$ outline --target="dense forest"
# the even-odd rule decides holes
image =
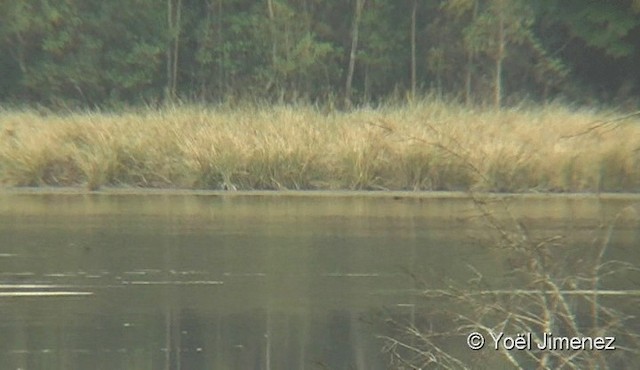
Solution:
[[[467,103],[505,106],[524,101],[546,102],[554,99],[577,104],[608,104],[636,111],[640,89],[640,0],[260,0],[1,0],[0,5],[0,105],[42,105],[61,108],[113,108],[131,105],[157,105],[168,101],[211,102],[253,100],[318,103],[346,107],[391,99],[406,99],[431,94]]]

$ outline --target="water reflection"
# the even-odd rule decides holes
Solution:
[[[394,313],[415,322],[420,303],[413,294],[418,290],[442,288],[447,279],[469,279],[469,264],[483,270],[496,288],[505,282],[509,261],[477,245],[477,236],[483,233],[473,204],[466,198],[331,197],[229,196],[209,195],[1,194],[0,203],[0,364],[8,369],[387,369],[389,360],[381,351],[383,344],[375,335],[384,330],[383,317]],[[575,235],[576,242],[630,202],[622,198],[607,201],[557,198],[544,198],[513,204],[529,226],[550,233],[561,231]],[[637,249],[631,249],[640,239],[638,228],[632,225],[615,232],[616,253],[639,260]],[[416,274],[429,286],[417,285]]]

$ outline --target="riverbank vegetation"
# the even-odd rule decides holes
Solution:
[[[518,107],[499,110],[468,107],[435,99],[425,99],[417,102],[359,109],[344,112],[311,106],[265,105],[219,106],[215,108],[194,105],[124,111],[119,113],[94,111],[90,112],[53,113],[46,111],[7,109],[0,111],[0,180],[4,186],[85,186],[91,190],[106,186],[235,190],[278,189],[426,190],[447,190],[504,192],[640,192],[640,118],[636,115],[621,115],[610,112],[568,108],[557,105],[542,107]]]
[[[561,98],[582,105],[608,104],[637,111],[640,88],[640,1],[524,0],[360,0],[338,1],[314,0],[166,0],[138,0],[80,1],[22,0],[0,2],[0,103],[42,105],[57,109],[76,108],[118,108],[129,105],[162,104],[179,100],[218,103],[227,100],[261,99],[272,102],[337,104],[345,108],[383,101],[395,95],[418,96],[429,93],[474,104],[512,106],[525,99],[542,102]]]
[[[578,219],[567,220],[569,228],[541,229],[524,218],[514,216],[504,198],[486,202],[470,194],[476,206],[480,233],[469,233],[479,248],[493,250],[507,272],[497,279],[493,271],[479,269],[470,261],[467,276],[443,277],[438,283],[444,284],[444,289],[430,289],[434,284],[433,277],[426,279],[420,271],[414,273],[418,293],[411,315],[395,316],[387,320],[394,334],[382,336],[393,364],[399,369],[422,369],[429,368],[452,369],[490,368],[519,369],[603,369],[628,368],[639,361],[638,308],[640,267],[637,257],[624,248],[635,237],[627,230],[637,230],[640,223],[640,205],[631,203],[612,217],[603,216],[598,226],[578,232]],[[607,340],[610,346],[592,346],[593,341]]]
[[[550,0],[534,4],[523,0],[303,1],[284,0],[250,1],[139,0],[134,7],[124,0],[70,2],[26,1],[0,3],[0,106],[16,108],[0,110],[0,183],[11,186],[122,186],[200,189],[309,189],[472,190],[498,192],[636,192],[640,189],[638,109],[640,41],[640,2],[612,3]],[[588,110],[568,108],[549,102],[561,102]],[[521,107],[523,100],[544,108]],[[619,114],[600,110],[615,108]]]

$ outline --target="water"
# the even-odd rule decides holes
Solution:
[[[414,317],[424,303],[415,289],[442,289],[448,280],[465,281],[475,275],[471,266],[496,286],[508,286],[509,260],[480,241],[487,233],[487,225],[478,218],[478,207],[467,197],[452,195],[418,197],[414,193],[383,196],[336,194],[293,195],[196,193],[95,194],[4,192],[0,198],[0,369],[266,369],[389,369],[389,355],[381,351],[385,343],[379,336],[388,334],[386,317]],[[593,197],[536,197],[509,201],[510,209],[532,233],[569,235],[577,247],[593,239],[599,225],[621,214],[606,255],[640,263],[640,235],[634,205],[639,199],[616,197],[604,200]],[[636,275],[628,275],[629,281],[610,283],[615,289],[638,289]]]

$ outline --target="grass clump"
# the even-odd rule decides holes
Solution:
[[[312,106],[242,106],[231,109],[190,106],[111,113],[100,112],[57,114],[0,109],[0,182],[10,186],[85,186],[91,190],[106,186],[123,186],[236,190],[279,189],[462,190],[498,192],[636,192],[640,190],[640,118],[636,115],[613,121],[616,113],[575,110],[560,106],[508,109],[501,111],[472,109],[439,101],[427,100],[412,105],[362,109],[350,112],[322,112]]]

